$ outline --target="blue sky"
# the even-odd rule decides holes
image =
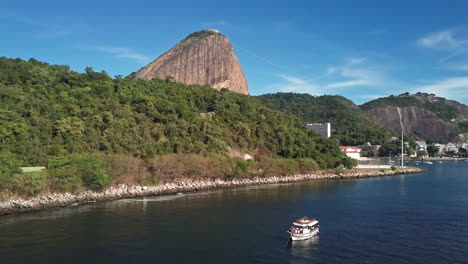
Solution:
[[[382,1],[372,0],[358,1],[242,1],[149,1],[39,1],[3,0],[0,4],[0,56],[28,59],[32,57],[49,63],[70,65],[73,70],[83,72],[85,67],[90,66],[98,71],[105,70],[112,76],[130,74],[159,56],[195,30],[216,28],[230,38],[248,81],[251,95],[279,92],[309,93],[314,95],[333,94],[343,95],[359,104],[379,97],[406,92],[429,92],[468,104],[468,1],[460,0],[440,1]]]

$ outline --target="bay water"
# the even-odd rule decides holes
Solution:
[[[291,184],[282,184],[121,200],[69,207],[30,213],[0,216],[0,263],[223,263],[468,263],[468,162],[446,162],[441,164],[423,165],[424,173],[350,180],[325,180]],[[312,239],[294,242],[288,245],[288,230],[294,220],[304,216],[316,218],[320,221],[320,234]]]

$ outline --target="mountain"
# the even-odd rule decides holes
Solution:
[[[313,96],[309,94],[283,93],[278,93],[274,94],[268,94],[257,96],[257,99],[274,109],[290,114],[296,115],[305,123],[330,122],[332,130],[332,138],[337,139],[341,145],[359,145],[369,141],[372,144],[383,144],[392,136],[391,132],[372,120],[356,105],[351,101],[341,96]]]
[[[443,143],[452,142],[464,141],[468,140],[468,107],[458,102],[440,97],[430,94],[419,92],[415,94],[406,93],[396,96],[391,96],[374,100],[361,105],[361,109],[365,111],[369,117],[396,133],[401,133],[401,131],[415,140],[424,140]]]
[[[215,30],[202,30],[189,35],[178,44],[155,60],[132,75],[137,78],[149,80],[154,79],[172,80],[178,82],[191,85],[191,84],[208,85],[218,90],[225,88],[231,91],[242,94],[249,94],[248,84],[229,39],[224,35]]]

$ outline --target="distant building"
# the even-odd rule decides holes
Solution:
[[[448,143],[446,146],[446,152],[451,152],[458,153],[459,149],[456,145],[452,143]]]
[[[421,151],[426,151],[427,147],[427,145],[425,141],[415,141],[416,145],[416,150],[418,151],[423,150]]]
[[[358,146],[362,150],[363,154],[365,157],[369,157],[378,156],[378,155],[381,145],[373,145],[369,142],[367,142],[362,145]],[[365,155],[364,153],[365,151]]]
[[[348,157],[355,159],[359,159],[361,158],[360,154],[361,150],[361,148],[353,146],[340,146],[341,151],[345,153]]]
[[[438,148],[438,155],[441,155],[446,152],[446,145],[444,144],[435,143],[431,145]]]
[[[461,145],[461,149],[462,148],[466,150],[468,150],[468,143],[464,143]]]
[[[330,138],[331,136],[331,123],[314,123],[312,124],[307,124],[306,127],[315,131],[323,137],[326,138]]]

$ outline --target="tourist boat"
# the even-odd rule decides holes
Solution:
[[[304,218],[299,219],[293,223],[293,225],[288,232],[290,234],[291,240],[295,241],[296,240],[303,240],[308,239],[318,234],[319,232],[319,221],[315,219],[310,219],[306,217],[302,217]]]

